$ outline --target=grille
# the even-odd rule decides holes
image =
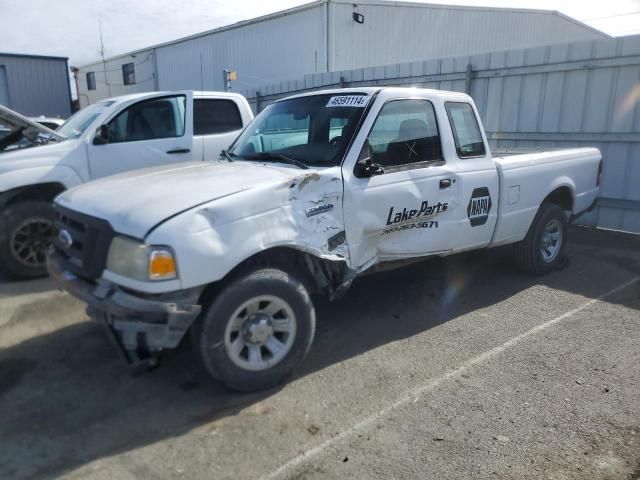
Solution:
[[[107,221],[79,213],[56,205],[55,208],[56,212],[54,224],[55,228],[53,245],[55,250],[61,255],[67,269],[79,276],[88,279],[96,279],[100,277],[106,265],[108,250],[115,232]],[[63,243],[61,231],[65,230],[71,238],[71,245]]]

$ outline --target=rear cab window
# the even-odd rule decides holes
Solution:
[[[243,126],[240,112],[237,105],[233,100],[223,99],[194,99],[194,135],[204,135],[221,134],[241,130]]]
[[[452,130],[455,142],[457,153],[460,158],[482,157],[486,155],[486,150],[475,114],[472,107],[469,103],[461,102],[445,102],[445,106]]]

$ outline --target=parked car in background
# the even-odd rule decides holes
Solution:
[[[340,296],[357,276],[377,268],[396,266],[428,256],[444,256],[470,250],[513,244],[516,265],[530,274],[545,274],[563,265],[570,218],[595,204],[602,170],[601,153],[595,148],[569,149],[493,158],[473,100],[466,94],[413,88],[354,88],[315,92],[279,100],[263,110],[224,154],[229,162],[185,165],[134,172],[73,189],[56,198],[56,234],[48,268],[61,286],[87,303],[90,315],[108,328],[130,362],[151,361],[162,350],[176,347],[189,330],[196,349],[212,376],[237,390],[255,390],[273,386],[284,380],[308,353],[315,332],[315,313],[311,292]]]
[[[44,126],[52,130],[56,130],[58,128],[63,124],[64,124],[65,120],[61,118],[49,117],[43,115],[36,117],[31,117],[31,120]]]
[[[141,93],[108,99],[89,106],[73,115],[55,132],[5,108],[0,109],[0,122],[11,130],[0,142],[0,270],[18,278],[31,278],[46,274],[46,253],[53,231],[52,199],[68,188],[96,179],[144,167],[169,165],[178,162],[218,159],[221,150],[229,146],[239,133],[254,117],[244,96],[232,93],[183,91]]]
[[[57,134],[50,128],[40,123],[35,120],[22,115],[4,106],[0,105],[0,154],[15,150],[44,145],[50,142],[60,141],[64,138]]]
[[[1,140],[11,133],[12,130],[8,127],[0,124],[0,140]]]

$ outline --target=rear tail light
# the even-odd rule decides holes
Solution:
[[[603,163],[602,158],[599,163],[598,172],[597,174],[596,185],[597,186],[599,187],[601,185],[601,181],[603,170]]]

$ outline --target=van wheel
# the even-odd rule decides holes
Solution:
[[[46,256],[53,237],[53,230],[54,210],[51,203],[42,201],[26,201],[6,206],[0,215],[0,270],[17,279],[27,279],[41,277],[46,275]]]
[[[554,204],[544,202],[539,209],[529,230],[524,240],[515,244],[515,260],[518,268],[525,272],[537,275],[547,274],[562,265],[565,260],[565,253],[568,236],[568,223],[566,214],[561,208]]]
[[[315,311],[308,293],[302,283],[284,271],[269,268],[255,271],[231,283],[217,295],[195,325],[192,333],[196,349],[210,374],[231,389],[241,391],[256,391],[276,386],[290,376],[294,367],[298,365],[309,351],[315,333]]]

